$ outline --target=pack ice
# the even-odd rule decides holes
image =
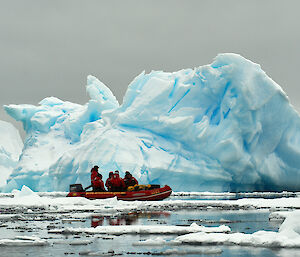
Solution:
[[[141,73],[129,86],[121,106],[107,87],[93,76],[88,76],[87,89],[90,99],[85,105],[81,105],[60,100],[54,97],[44,98],[38,106],[28,105],[14,105],[4,106],[7,113],[17,120],[22,122],[27,134],[22,154],[3,191],[10,191],[14,188],[19,189],[24,184],[37,191],[65,191],[71,183],[81,183],[85,186],[89,185],[90,168],[95,165],[99,166],[105,180],[110,170],[119,170],[122,176],[127,169],[142,183],[168,184],[176,191],[263,191],[300,190],[300,119],[298,114],[290,104],[288,98],[279,85],[267,76],[260,66],[236,54],[219,54],[212,64],[171,73],[153,71],[149,74]]]

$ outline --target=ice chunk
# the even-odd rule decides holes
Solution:
[[[14,199],[14,204],[18,205],[30,206],[43,205],[44,205],[43,201],[39,195],[35,192],[34,192],[29,188],[27,186],[23,185],[22,189],[20,191],[18,190],[13,190]],[[12,204],[13,204],[13,203],[9,203]]]
[[[30,237],[28,236],[18,236],[12,239],[0,239],[0,246],[13,246],[11,247],[20,246],[41,246],[46,245],[48,244],[47,240],[39,238],[35,236]]]
[[[294,211],[290,213],[287,215],[285,220],[281,226],[280,227],[279,231],[280,233],[285,235],[290,238],[298,238],[299,241],[300,239],[300,222],[299,224],[300,216],[300,211],[298,210],[299,211]]]
[[[38,197],[39,199],[39,195],[31,190],[30,188],[24,185],[23,185],[22,189],[20,191],[18,190],[13,190],[13,192],[12,192],[14,196],[14,198],[29,197],[27,196],[32,197]]]
[[[112,93],[109,88],[105,86],[102,82],[97,79],[96,77],[89,75],[87,79],[87,85],[86,89],[91,99],[96,101],[97,102],[101,105],[100,108],[102,111],[104,110],[114,109],[120,106],[116,98]]]
[[[94,165],[98,165],[106,180],[109,171],[119,169],[122,176],[127,169],[142,183],[169,184],[174,191],[280,191],[284,190],[295,191],[300,190],[300,119],[298,114],[290,104],[288,98],[279,85],[267,76],[260,66],[236,54],[221,54],[216,57],[212,64],[196,68],[170,73],[154,71],[149,74],[141,73],[129,86],[121,106],[107,87],[94,77],[88,76],[87,91],[91,99],[86,105],[79,105],[47,97],[39,106],[25,105],[9,105],[4,108],[14,118],[23,122],[27,135],[24,149],[17,167],[8,180],[7,191],[14,187],[20,189],[24,184],[36,191],[67,191],[70,183],[81,183],[85,186],[89,186],[89,171]]]
[[[192,250],[186,249],[188,250],[174,249],[168,249],[164,251],[157,253],[152,254],[154,255],[170,256],[174,255],[178,256],[193,255],[219,255],[222,253],[222,249],[214,248],[213,250],[210,246],[210,248],[201,247],[201,249],[196,249]]]
[[[142,241],[140,241],[132,244],[135,246],[157,246],[166,244],[166,240],[161,237],[155,237],[157,238],[152,238]]]

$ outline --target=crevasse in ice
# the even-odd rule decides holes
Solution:
[[[13,105],[5,106],[6,111],[17,120],[22,121],[27,134],[25,145],[18,165],[11,175],[4,190],[9,191],[14,188],[20,189],[24,184],[37,191],[67,190],[70,183],[81,183],[88,187],[90,170],[93,165],[98,165],[105,179],[110,171],[119,169],[122,175],[128,169],[142,183],[168,184],[176,191],[213,191],[300,190],[300,119],[298,114],[289,103],[288,98],[279,85],[267,76],[260,66],[236,54],[219,54],[212,64],[193,69],[187,69],[171,73],[153,71],[149,74],[141,73],[129,86],[121,106],[107,87],[93,76],[88,76],[87,91],[91,99],[85,106],[68,102],[52,97],[42,100],[38,106],[26,105]]]

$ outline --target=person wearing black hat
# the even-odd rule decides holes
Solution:
[[[97,192],[101,191],[100,192],[106,191],[104,186],[104,182],[102,180],[102,175],[98,173],[99,166],[98,168],[98,166],[94,166],[91,170],[91,182],[93,189],[93,191],[99,191]]]
[[[126,171],[125,174],[125,176],[123,180],[126,186],[127,189],[130,186],[138,185],[138,182],[132,175],[129,171]]]
[[[106,181],[105,186],[107,187],[108,191],[112,191],[112,183],[113,171],[110,171],[109,174],[109,176],[107,180]]]

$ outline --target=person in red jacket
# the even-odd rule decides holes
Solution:
[[[119,175],[119,171],[115,171],[115,172],[112,177],[111,182],[111,191],[113,192],[117,192],[124,191],[126,188],[126,186],[123,180],[121,179]]]
[[[113,176],[113,172],[111,170],[109,173],[109,176],[107,180],[106,181],[105,186],[107,187],[108,191],[111,191],[112,184],[111,181]]]
[[[104,186],[104,182],[102,180],[102,175],[98,173],[99,166],[98,168],[98,166],[94,166],[91,170],[91,182],[93,189],[93,191],[99,191],[97,192],[101,191],[100,192],[106,191]]]
[[[132,175],[129,171],[126,171],[125,174],[125,176],[123,180],[126,186],[127,189],[130,186],[138,185],[138,182]]]

